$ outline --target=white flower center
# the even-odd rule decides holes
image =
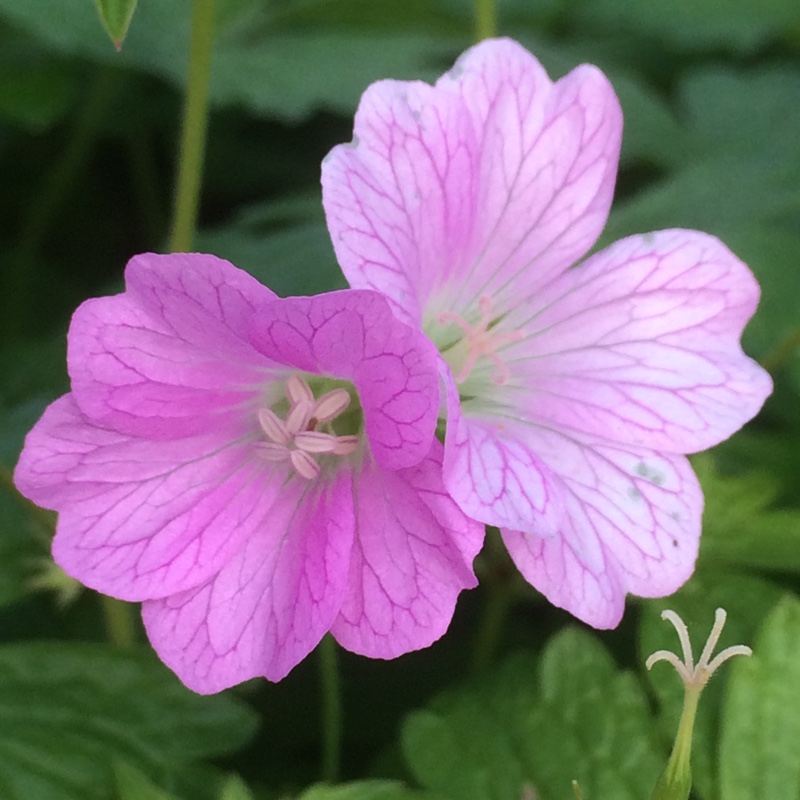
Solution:
[[[451,367],[457,383],[462,383],[469,377],[480,358],[487,358],[496,367],[491,378],[496,385],[503,385],[508,382],[510,375],[508,367],[497,352],[504,345],[523,339],[524,331],[501,332],[496,329],[498,320],[492,318],[492,302],[489,296],[484,295],[479,299],[478,308],[481,315],[478,325],[471,325],[462,317],[452,312],[443,312],[438,317],[438,324],[443,325],[455,325],[462,329],[462,336],[451,346],[442,350],[442,355]]]
[[[308,480],[316,478],[321,470],[317,458],[322,455],[344,456],[354,452],[359,440],[357,436],[337,436],[331,429],[330,423],[348,408],[351,398],[346,389],[338,388],[328,392],[316,399],[308,383],[296,374],[286,381],[286,395],[290,409],[283,420],[270,408],[261,408],[258,412],[258,422],[268,441],[259,443],[257,448],[267,460],[276,461],[288,460],[299,475]],[[326,432],[316,429],[322,424],[332,432]]]

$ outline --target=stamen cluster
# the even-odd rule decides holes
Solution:
[[[259,444],[259,450],[268,460],[275,461],[289,460],[298,474],[309,481],[315,479],[320,471],[320,466],[315,457],[323,454],[342,456],[352,453],[358,444],[358,436],[341,436],[317,430],[318,425],[329,423],[345,411],[350,403],[350,395],[345,389],[337,388],[316,399],[308,383],[301,376],[293,375],[286,381],[286,395],[291,407],[284,421],[270,408],[261,408],[258,412],[258,420],[261,428],[270,441]]]

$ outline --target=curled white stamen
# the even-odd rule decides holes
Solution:
[[[661,618],[671,622],[675,628],[680,641],[683,653],[683,662],[671,651],[661,650],[654,653],[645,661],[648,670],[659,661],[666,661],[673,665],[688,688],[702,689],[715,671],[727,660],[736,655],[752,655],[751,649],[744,645],[736,645],[726,648],[710,661],[712,653],[717,644],[726,620],[726,612],[721,607],[715,611],[715,621],[699,660],[695,666],[687,628],[685,624],[675,612],[668,610],[662,611]]]

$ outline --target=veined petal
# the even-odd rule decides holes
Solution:
[[[699,484],[685,456],[664,455],[637,448],[610,445],[602,441],[568,436],[553,431],[537,430],[532,445],[558,475],[566,493],[566,513],[558,535],[544,539],[533,530],[501,530],[509,552],[525,578],[555,604],[596,628],[616,627],[623,613],[626,592],[645,597],[660,597],[676,591],[693,572],[700,536],[703,499]]]
[[[257,352],[243,336],[243,322],[252,315],[254,306],[274,297],[273,293],[233,265],[212,256],[192,254],[157,255],[149,254],[133,257],[126,271],[127,290],[124,294],[85,301],[74,314],[69,333],[68,362],[73,395],[83,414],[99,424],[127,434],[155,439],[179,438],[226,426],[241,430],[242,406],[253,400],[274,365]]]
[[[533,525],[538,535],[545,537],[554,535],[560,528],[564,511],[564,501],[561,484],[527,441],[528,427],[513,420],[466,415],[462,413],[457,389],[446,364],[442,369],[448,400],[448,419],[445,442],[444,481],[450,494],[461,509],[473,519],[498,527],[522,527],[529,531]]]
[[[345,648],[373,658],[391,658],[429,645],[443,635],[450,623],[459,592],[477,585],[471,565],[483,542],[483,526],[467,518],[447,494],[441,479],[442,445],[436,440],[428,458],[410,469],[386,471],[370,460],[366,461],[358,477],[356,498],[357,526],[347,590],[341,611],[331,631]]]
[[[416,464],[426,456],[433,440],[439,405],[436,350],[423,334],[396,320],[385,299],[377,293],[351,290],[312,297],[287,298],[267,305],[254,317],[251,338],[257,349],[268,357],[306,371],[352,381],[359,394],[371,449],[378,463],[385,468],[398,469]]]
[[[54,558],[67,573],[94,589],[130,601],[161,597],[199,585],[220,570],[272,513],[272,505],[286,476],[287,466],[260,459],[251,444],[229,442],[218,432],[181,440],[151,441],[130,437],[93,424],[79,412],[70,394],[52,404],[28,436],[13,479],[22,493],[40,505],[60,512],[53,547]]]
[[[311,485],[296,481],[288,483],[274,503],[269,519],[255,529],[234,559],[203,587],[163,599],[145,602],[142,615],[150,640],[163,661],[193,690],[203,694],[214,693],[252,677],[263,676],[273,681],[280,680],[317,645],[339,611],[346,583],[354,530],[352,488],[352,476],[345,470],[339,470],[332,481]]]
[[[519,299],[531,295],[539,285],[568,267],[591,247],[605,224],[612,197],[621,138],[621,110],[608,80],[594,67],[581,66],[554,84],[534,57],[511,40],[493,40],[473,46],[434,87],[418,82],[381,81],[366,89],[356,114],[353,143],[335,147],[323,163],[323,199],[329,228],[340,265],[352,286],[382,290],[392,301],[400,318],[418,326],[429,298],[441,291],[446,309],[460,313],[482,294]]]
[[[757,413],[773,387],[767,373],[743,353],[738,340],[758,301],[759,288],[749,269],[715,238],[695,231],[672,230],[624,239],[559,278],[537,297],[533,307],[519,307],[513,314],[513,326],[526,331],[526,338],[505,350],[512,381],[504,390],[504,399],[535,423],[628,444],[677,453],[696,452],[723,441]]]

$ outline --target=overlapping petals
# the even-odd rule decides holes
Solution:
[[[483,538],[479,526],[469,521],[446,494],[441,477],[441,445],[433,438],[439,404],[435,350],[421,335],[394,319],[385,300],[373,292],[349,291],[309,298],[281,299],[227,262],[202,255],[144,256],[134,258],[127,269],[125,294],[88,301],[76,312],[69,334],[69,366],[73,392],[54,402],[30,433],[15,474],[16,486],[36,503],[60,512],[53,555],[66,571],[89,586],[119,598],[144,601],[146,631],[163,659],[195,691],[214,692],[255,675],[281,679],[331,628],[347,647],[370,656],[389,657],[430,644],[446,630],[459,592],[475,583],[470,566]],[[300,475],[289,458],[277,458],[261,421],[291,411],[294,391],[310,392],[308,380],[334,389],[333,414],[306,420],[305,438],[327,444],[316,449],[299,437],[316,469]],[[327,447],[337,437],[319,430],[337,424],[345,389],[354,407],[345,447]],[[389,555],[376,553],[375,541],[382,541]]]
[[[438,346],[446,392],[445,485],[458,506],[473,518],[500,527],[509,551],[526,577],[555,603],[594,625],[608,628],[620,620],[626,593],[650,596],[673,592],[693,571],[703,499],[683,454],[700,451],[728,437],[757,413],[771,389],[770,378],[740,349],[739,338],[758,301],[759,289],[748,269],[714,237],[681,229],[628,238],[579,264],[602,231],[611,203],[620,146],[622,115],[611,85],[597,69],[583,65],[554,83],[530,54],[510,40],[495,40],[472,47],[435,86],[395,81],[377,82],[365,92],[355,118],[353,143],[334,148],[323,164],[323,200],[334,246],[350,285],[383,291],[399,318],[423,329]]]

